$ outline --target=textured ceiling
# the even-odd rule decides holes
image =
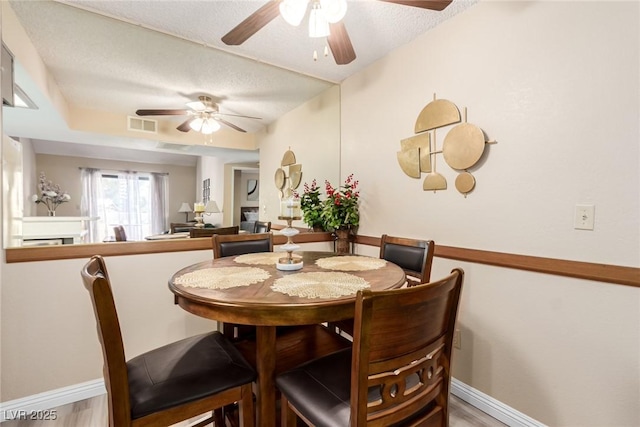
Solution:
[[[313,49],[323,50],[325,43],[308,37],[305,22],[299,27],[291,27],[279,16],[240,46],[226,46],[219,39],[246,17],[263,5],[267,1],[153,1],[145,0],[123,1],[49,1],[11,0],[10,4],[57,83],[68,103],[74,106],[133,115],[138,108],[182,108],[202,94],[213,96],[219,103],[221,112],[261,117],[262,120],[238,119],[228,120],[250,132],[258,131],[284,114],[402,45],[477,1],[454,0],[442,13],[372,0],[350,1],[344,22],[358,57],[349,65],[336,65],[331,55],[312,61]],[[175,117],[176,127],[184,117]]]

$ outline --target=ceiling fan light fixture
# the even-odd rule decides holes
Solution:
[[[195,102],[190,102],[186,103],[187,107],[193,110],[198,111],[202,111],[206,109],[206,105],[201,101],[193,101]]]
[[[204,121],[204,119],[200,117],[198,117],[194,119],[189,123],[189,127],[193,130],[199,132],[201,131]]]
[[[206,135],[207,135],[217,131],[221,128],[221,126],[218,121],[212,118],[208,118],[204,120],[200,132]]]
[[[279,6],[279,10],[281,15],[287,23],[293,26],[299,26],[303,19],[306,12],[309,0],[282,0]]]
[[[326,19],[329,23],[336,23],[342,20],[346,14],[347,10],[347,4],[346,0],[320,0],[321,7],[324,12]]]
[[[313,38],[326,37],[330,36],[329,23],[326,17],[323,9],[318,1],[315,1],[310,12],[309,19],[309,37]]]

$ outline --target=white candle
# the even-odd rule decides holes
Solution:
[[[280,208],[280,212],[281,216],[286,217],[301,217],[301,208],[299,199],[289,198],[290,199],[285,199],[281,201]]]

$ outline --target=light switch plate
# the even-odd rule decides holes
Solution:
[[[594,215],[595,209],[594,205],[576,205],[575,208],[574,225],[574,229],[585,230],[594,230]]]

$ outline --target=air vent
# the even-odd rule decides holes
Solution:
[[[128,116],[128,130],[133,131],[143,132],[150,133],[157,133],[157,120],[144,119],[132,116]]]

